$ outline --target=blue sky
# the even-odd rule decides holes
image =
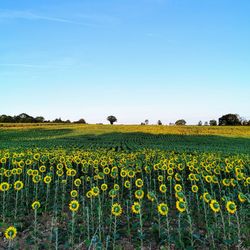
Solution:
[[[250,120],[250,0],[245,0],[86,0],[11,0],[1,0],[0,5],[0,81],[1,99],[0,114],[14,115],[24,112],[34,116],[43,115],[47,119],[61,118],[75,120],[82,117],[89,123],[106,122],[106,117],[111,114],[117,116],[119,123],[139,123],[147,119],[154,124],[159,119],[164,123],[174,122],[176,119],[183,118],[190,124],[195,124],[200,120],[205,121],[218,118],[225,113],[237,113]]]

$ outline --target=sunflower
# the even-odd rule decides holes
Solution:
[[[135,197],[138,199],[142,199],[144,196],[144,191],[140,189],[141,190],[136,190],[135,193]]]
[[[41,176],[39,175],[35,175],[32,177],[32,181],[36,184],[41,181]]]
[[[120,188],[121,187],[117,184],[114,184],[114,190],[118,191]]]
[[[197,185],[192,185],[191,189],[193,193],[197,193],[199,189]]]
[[[46,166],[42,165],[44,166],[40,166],[39,169],[39,171],[43,173],[46,171]]]
[[[166,193],[167,189],[166,185],[165,184],[161,184],[159,188],[160,192],[162,193]]]
[[[64,171],[60,169],[56,171],[57,176],[61,177],[64,173]]]
[[[126,180],[124,184],[124,186],[128,189],[132,188],[131,187],[131,184],[129,180]]]
[[[72,198],[76,198],[78,195],[78,191],[76,190],[72,190],[70,193],[70,194]]]
[[[141,212],[141,206],[139,202],[134,202],[131,208],[133,213],[138,214]]]
[[[117,191],[113,189],[112,188],[109,192],[109,196],[112,198],[115,198],[117,195]]]
[[[81,179],[78,178],[74,180],[74,184],[77,188],[78,187],[81,185],[82,182]]]
[[[39,201],[34,201],[32,204],[32,209],[34,210],[38,210],[36,209],[40,208],[41,205]]]
[[[16,181],[14,184],[14,188],[16,191],[20,191],[23,187],[24,185],[22,181]]]
[[[9,190],[10,188],[10,186],[8,182],[2,182],[0,185],[0,191],[3,191],[4,192]]]
[[[168,175],[172,176],[174,173],[173,169],[171,168],[170,167],[167,171]]]
[[[160,203],[157,208],[159,213],[164,216],[166,216],[168,213],[168,205],[165,203]]]
[[[135,172],[133,170],[129,170],[128,174],[127,174],[129,178],[133,178],[135,176]]]
[[[79,208],[79,202],[76,200],[72,200],[74,201],[71,201],[69,205],[69,209],[73,212],[76,212]]]
[[[106,191],[108,187],[106,183],[103,183],[101,186],[101,190],[104,191]]]
[[[210,203],[209,202],[211,199],[211,197],[209,193],[207,192],[206,191],[203,195],[203,198],[206,203]]]
[[[220,211],[220,206],[218,202],[214,199],[212,199],[210,203],[210,208],[216,213]]]
[[[17,233],[17,231],[15,227],[11,226],[8,228],[7,228],[4,234],[6,238],[6,239],[11,240],[12,240],[16,237]]]
[[[137,179],[135,182],[136,187],[141,188],[143,185],[144,184],[142,179]]]
[[[147,193],[147,197],[152,203],[155,199],[155,196],[153,192],[149,192]]]
[[[114,203],[112,206],[111,211],[114,216],[120,216],[122,213],[122,209],[120,204],[118,203]]]
[[[234,204],[236,203],[232,201],[228,201],[226,205],[226,207],[227,211],[231,214],[234,214],[236,212],[237,208],[236,204]]]
[[[243,193],[239,193],[238,196],[239,201],[242,203],[244,203],[246,201],[246,197]]]
[[[179,211],[182,213],[183,212],[186,210],[186,204],[183,200],[180,200],[176,201],[176,207],[178,210]]]
[[[87,198],[92,198],[93,195],[91,190],[86,193]]]
[[[164,178],[162,175],[159,175],[158,178],[157,178],[159,182],[163,182]]]
[[[98,196],[100,192],[100,191],[99,187],[96,186],[91,189],[93,197],[94,196]]]
[[[182,186],[180,184],[176,184],[174,187],[175,191],[177,192],[181,192],[182,190]]]
[[[103,173],[106,175],[108,175],[110,172],[110,168],[108,167],[106,167],[103,169]]]
[[[50,184],[52,180],[51,176],[45,176],[44,179],[44,183],[46,184]]]
[[[124,178],[127,176],[127,171],[123,169],[122,169],[120,173],[120,175],[123,179]]]

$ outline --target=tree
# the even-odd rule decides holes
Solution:
[[[149,124],[149,120],[147,118],[145,121],[145,125],[148,125]]]
[[[208,122],[206,120],[204,123],[204,126],[208,126]]]
[[[158,120],[157,124],[159,125],[163,125],[162,124],[161,120]]]
[[[111,115],[107,117],[107,119],[110,123],[112,126],[114,122],[117,122],[117,118],[115,116]]]
[[[82,118],[77,121],[73,123],[87,124],[86,123],[85,119]]]
[[[226,114],[219,118],[219,126],[230,126],[241,125],[241,120],[238,114]]]
[[[179,119],[181,120],[177,120],[175,123],[175,125],[185,125],[186,123],[187,122],[183,119]]]
[[[39,116],[35,118],[35,121],[38,123],[43,123],[45,121],[44,117],[40,116]]]
[[[202,121],[199,121],[198,124],[198,126],[202,126]]]
[[[210,126],[217,126],[217,121],[215,120],[210,120],[209,123]]]

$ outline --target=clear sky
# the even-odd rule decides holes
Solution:
[[[217,118],[226,113],[237,113],[250,120],[250,0],[21,0],[0,0],[0,87],[1,97],[0,114],[16,115],[23,112],[35,116],[42,115],[47,119],[61,118],[75,120],[84,117],[88,123],[106,122],[106,117],[111,114],[117,117],[119,123],[139,123],[147,119],[154,124],[159,119],[164,123],[174,122],[176,119],[183,118],[190,124],[196,124],[199,120],[206,121]]]

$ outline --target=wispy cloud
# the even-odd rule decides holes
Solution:
[[[52,16],[46,16],[37,14],[30,11],[26,11],[8,10],[1,10],[0,8],[0,20],[3,19],[17,19],[36,20],[42,20],[54,22],[64,23],[81,25],[88,26],[95,26],[97,25],[93,23],[83,22],[79,22],[74,20]]]

